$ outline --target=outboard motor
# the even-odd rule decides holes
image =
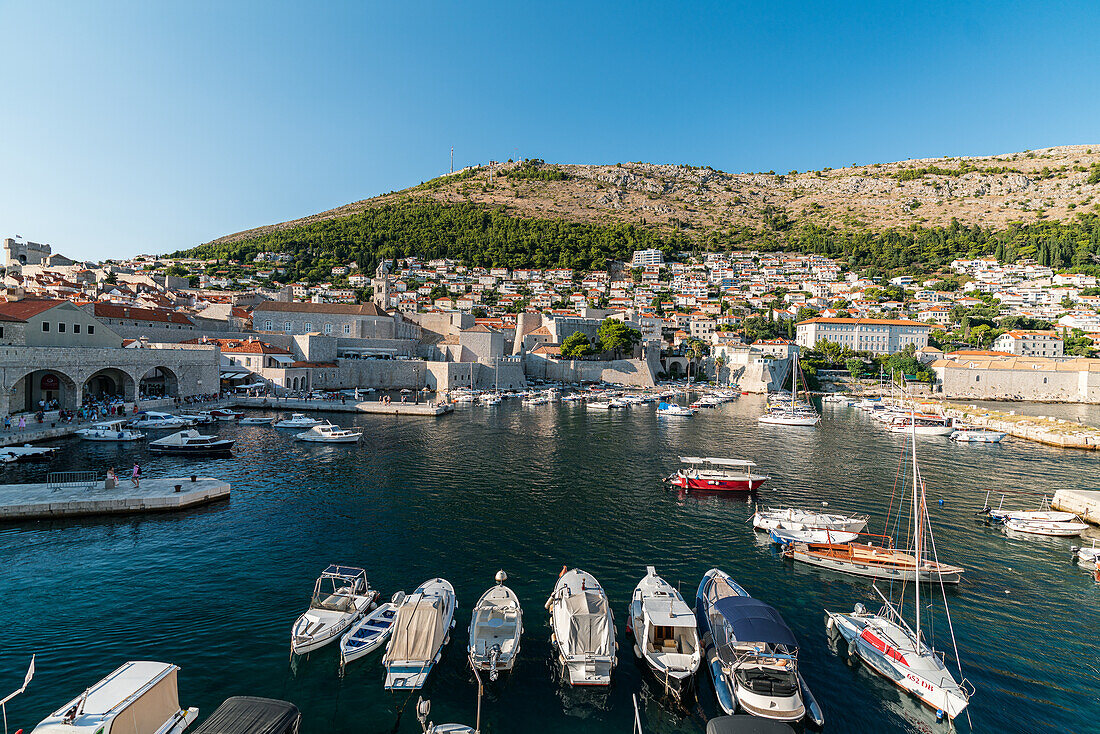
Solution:
[[[488,661],[490,666],[490,674],[489,672],[490,681],[496,681],[498,677],[498,663],[501,653],[501,649],[499,644],[494,644],[488,653]]]

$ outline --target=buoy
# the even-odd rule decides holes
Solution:
[[[939,500],[939,505],[942,506],[944,505],[944,500],[942,499]]]
[[[502,585],[508,579],[506,572],[500,569],[495,576],[495,579],[498,585]]]

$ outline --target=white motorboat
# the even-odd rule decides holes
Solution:
[[[209,455],[229,453],[235,442],[229,439],[223,439],[210,435],[204,435],[193,429],[186,429],[163,438],[150,441],[148,445],[150,451],[154,453],[190,455]]]
[[[459,404],[471,404],[477,402],[477,396],[475,393],[467,391],[456,391],[453,395],[452,402]]]
[[[219,421],[209,412],[200,412],[196,413],[190,413],[180,414],[178,417],[189,422],[192,425],[210,425],[215,424]]]
[[[325,423],[314,426],[308,430],[295,435],[296,440],[311,442],[334,443],[358,443],[363,432],[344,429],[330,423]]]
[[[139,414],[129,421],[128,425],[133,428],[156,429],[170,429],[185,428],[194,425],[192,421],[179,416],[161,412],[150,411],[146,411]]]
[[[781,528],[816,528],[859,533],[865,529],[869,518],[865,515],[846,515],[814,512],[795,508],[763,508],[756,511],[752,518],[755,530],[768,531]]]
[[[96,423],[89,427],[75,431],[83,440],[105,442],[126,442],[144,439],[145,434],[138,431],[127,429],[125,420],[115,420]]]
[[[309,417],[302,414],[294,413],[288,418],[284,418],[279,420],[274,423],[274,428],[308,429],[326,422]]]
[[[496,584],[483,594],[473,609],[469,634],[468,656],[471,664],[475,669],[488,672],[490,680],[496,680],[500,671],[510,671],[519,655],[523,629],[521,605],[516,594],[504,584],[508,575],[502,570],[495,575]]]
[[[384,687],[388,690],[415,690],[423,687],[434,665],[440,660],[443,646],[449,643],[457,602],[453,586],[446,579],[436,578],[425,582],[401,602],[393,626],[393,631],[382,662],[386,670]]]
[[[1087,524],[1081,521],[1074,516],[1075,520],[1065,521],[1060,521],[1010,518],[1004,521],[1004,526],[1007,531],[1030,534],[1057,537],[1076,537],[1088,528]]]
[[[181,734],[198,716],[198,708],[181,708],[178,701],[177,678],[179,667],[172,664],[149,661],[129,661],[50,715],[35,727],[32,734]]]
[[[687,417],[692,417],[696,414],[696,410],[692,408],[673,403],[660,402],[657,407],[656,414],[660,416]]]
[[[472,727],[466,725],[454,723],[435,724],[427,719],[430,713],[430,701],[419,698],[417,706],[417,718],[422,728],[422,734],[478,734],[478,730]],[[480,694],[479,692],[478,705],[478,710],[480,713]]]
[[[820,727],[824,722],[823,715],[798,669],[798,642],[778,611],[752,596],[720,569],[712,569],[704,575],[697,591],[696,616],[705,656],[719,704],[725,713],[733,715],[739,707],[753,716],[787,722],[797,722],[807,717]]]
[[[233,421],[243,417],[243,413],[224,408],[220,409],[215,409],[210,411],[210,415],[219,421]]]
[[[647,566],[646,575],[635,588],[627,615],[628,635],[633,634],[635,655],[643,659],[652,673],[668,692],[680,700],[692,689],[695,674],[701,665],[702,652],[694,613],[678,591],[657,574],[653,566]]]
[[[399,606],[405,597],[404,591],[398,591],[391,599],[391,601],[381,605],[352,625],[340,639],[340,664],[341,670],[348,663],[370,654],[381,647],[389,638],[393,630],[393,623]]]
[[[809,528],[800,525],[795,527],[787,527],[781,526],[769,531],[769,535],[772,541],[780,545],[788,545],[792,543],[847,543],[857,539],[859,533],[840,530],[834,530],[819,528]]]
[[[993,430],[967,427],[965,428],[958,428],[948,437],[953,441],[965,443],[988,443],[999,444],[1007,435],[1007,433]]]
[[[1073,546],[1072,551],[1074,560],[1080,565],[1085,568],[1092,569],[1096,569],[1100,568],[1100,548],[1096,544],[1094,539],[1092,547],[1081,547]]]
[[[975,691],[964,678],[958,683],[935,648],[936,626],[927,624],[936,596],[942,598],[955,660],[961,677],[961,662],[950,621],[944,584],[962,573],[939,563],[928,514],[925,487],[916,456],[917,442],[914,427],[910,425],[910,441],[912,512],[909,525],[912,533],[910,567],[918,567],[921,578],[925,578],[924,567],[929,566],[928,582],[938,581],[941,588],[939,595],[926,590],[927,597],[922,598],[921,583],[911,584],[914,623],[911,628],[901,614],[901,604],[909,589],[902,585],[892,586],[897,600],[896,606],[875,587],[884,604],[878,613],[868,612],[863,604],[857,603],[849,614],[827,612],[826,632],[835,643],[841,636],[846,640],[850,657],[866,661],[870,668],[948,718],[955,719],[967,706]],[[827,548],[857,548],[856,543],[849,546],[823,546]],[[869,557],[869,563],[880,563],[876,557]],[[796,545],[792,548],[805,548],[814,546]],[[868,553],[861,562],[868,563]]]
[[[586,407],[588,410],[599,411],[609,411],[613,407],[610,401],[606,400],[591,400],[586,403]]]
[[[601,686],[610,684],[611,672],[617,662],[614,617],[606,594],[593,575],[581,570],[564,568],[546,605],[550,613],[552,635],[551,643],[571,685]]]
[[[239,425],[272,425],[275,419],[271,417],[262,417],[252,416],[250,417],[246,417],[239,420]]]
[[[315,583],[310,605],[307,611],[297,619],[292,628],[291,648],[293,655],[310,652],[339,639],[348,628],[372,609],[378,597],[378,592],[370,588],[364,569],[332,564],[325,569]]]
[[[948,416],[925,414],[908,414],[902,413],[892,418],[887,424],[887,430],[891,432],[907,434],[914,432],[918,435],[927,436],[949,436],[955,432],[954,419]]]
[[[502,403],[502,397],[497,393],[486,393],[479,398],[481,404],[488,406],[494,406]]]
[[[832,403],[852,405],[853,401],[844,393],[831,393],[823,396],[821,401],[824,403]]]

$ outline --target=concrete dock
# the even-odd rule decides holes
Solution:
[[[1073,512],[1086,521],[1094,525],[1100,525],[1100,490],[1057,490],[1054,495],[1051,504],[1054,509],[1067,512]]]
[[[1100,450],[1100,429],[1068,420],[1038,416],[1016,415],[1010,412],[998,411],[982,408],[975,406],[946,403],[946,412],[967,423],[1006,433],[1011,436],[1062,448],[1084,450]]]
[[[344,402],[328,400],[306,400],[294,398],[250,397],[232,398],[232,405],[238,407],[261,408],[299,412],[317,411],[422,416],[438,416],[453,412],[453,406],[448,404],[430,404],[423,401],[419,403],[410,402],[404,403],[397,401],[386,403],[378,401],[350,401]]]
[[[176,511],[230,498],[230,483],[210,477],[200,477],[193,483],[189,477],[178,478],[142,479],[139,488],[134,488],[128,478],[120,477],[120,482],[114,489],[105,489],[102,477],[92,486],[52,488],[49,484],[22,484],[0,485],[0,521],[43,519],[131,513]]]

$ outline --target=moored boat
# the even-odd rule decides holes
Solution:
[[[639,582],[633,593],[627,616],[628,634],[634,636],[634,654],[642,659],[664,689],[678,699],[685,697],[693,687],[694,677],[701,664],[702,652],[693,612],[678,591],[657,574],[653,566],[647,566],[646,576]]]
[[[669,477],[668,481],[675,486],[690,490],[725,491],[752,491],[758,488],[770,478],[766,475],[752,473],[757,464],[748,460],[710,457],[680,457],[680,461],[686,466]]]
[[[657,405],[656,414],[660,416],[685,417],[691,417],[695,415],[696,411],[692,408],[673,403],[661,402]]]
[[[469,632],[468,654],[471,666],[478,670],[488,672],[490,680],[495,681],[501,671],[510,671],[519,655],[523,628],[521,606],[517,595],[503,583],[507,580],[507,574],[502,570],[495,575],[496,585],[488,589],[473,607]]]
[[[274,423],[274,428],[290,428],[307,429],[325,422],[324,421],[308,417],[302,414],[294,413],[288,418],[284,418],[279,420]]]
[[[1007,435],[1007,433],[993,430],[968,427],[959,427],[950,434],[949,438],[953,441],[965,443],[986,443],[999,444]]]
[[[150,441],[148,445],[150,451],[154,453],[189,455],[197,456],[226,454],[230,452],[235,442],[229,439],[220,439],[215,436],[201,434],[193,429],[186,429],[160,439]]]
[[[551,643],[571,685],[601,686],[610,685],[611,673],[617,662],[614,617],[606,594],[594,576],[582,570],[564,568],[546,605],[550,613],[552,635]]]
[[[1004,522],[1004,526],[1007,531],[1029,534],[1057,537],[1076,537],[1088,528],[1087,524],[1081,521],[1074,516],[1075,520],[1065,521],[1008,518]]]
[[[450,633],[454,626],[454,613],[457,607],[457,601],[453,586],[446,579],[434,578],[423,583],[400,603],[393,625],[393,630],[382,663],[386,670],[384,687],[388,690],[413,690],[422,688],[435,664],[440,660],[443,646],[450,640]]]
[[[340,666],[342,670],[348,663],[370,654],[381,647],[389,638],[393,630],[393,623],[398,607],[405,598],[404,591],[397,591],[388,603],[380,605],[354,623],[340,639]]]
[[[323,423],[312,427],[308,430],[295,435],[295,439],[307,442],[330,443],[358,443],[363,432],[344,429],[330,423]]]
[[[123,442],[136,441],[145,438],[145,434],[135,430],[127,429],[125,420],[115,420],[96,423],[89,427],[76,431],[82,440],[102,442]]]
[[[166,429],[184,428],[194,425],[193,421],[181,417],[166,413],[153,411],[145,411],[137,415],[128,422],[128,426],[132,428],[157,429],[155,430]]]
[[[917,557],[904,551],[872,544],[851,542],[847,543],[794,543],[785,547],[783,553],[784,557],[818,567],[851,575],[905,582],[914,582],[919,577],[921,581],[941,581],[945,584],[959,584],[965,569],[960,567],[923,559],[918,563]]]
[[[795,543],[847,543],[857,539],[858,533],[839,530],[833,530],[822,528],[809,528],[802,526],[788,528],[781,526],[769,531],[769,536],[773,542],[783,546]]]
[[[761,508],[756,511],[751,519],[756,530],[767,531],[782,528],[815,528],[859,533],[865,529],[869,518],[865,515],[850,515],[814,512],[797,508]]]
[[[769,605],[753,597],[720,569],[712,569],[704,575],[697,592],[695,614],[707,663],[720,707],[727,714],[734,714],[739,708],[754,716],[788,722],[797,722],[807,717],[819,726],[824,723],[823,714],[798,670],[798,642],[779,613]]]
[[[181,734],[198,716],[198,708],[182,708],[178,702],[177,677],[179,667],[172,664],[149,661],[129,661],[53,713],[36,726],[32,734]]]
[[[378,597],[378,592],[370,588],[364,569],[334,564],[328,566],[316,580],[309,608],[293,625],[291,636],[291,649],[293,654],[301,654],[315,650],[340,638],[343,633],[373,607]]]
[[[946,416],[927,414],[908,414],[902,413],[892,418],[886,425],[888,431],[895,433],[901,433],[908,434],[913,432],[917,435],[936,436],[944,435],[949,436],[955,432],[954,419]]]

